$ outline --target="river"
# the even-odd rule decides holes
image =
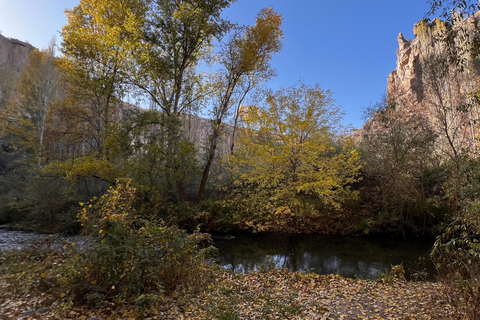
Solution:
[[[56,240],[53,243],[54,248],[61,248],[64,244],[66,240],[76,243],[78,248],[84,245],[84,237],[80,236],[54,235],[50,236],[48,235],[29,232],[17,231],[13,231],[5,229],[0,227],[0,251],[11,250],[20,250],[32,244],[44,245],[48,243],[48,241],[41,241],[51,237]]]
[[[215,262],[229,270],[242,273],[269,268],[284,268],[292,271],[309,272],[314,272],[318,274],[336,274],[346,277],[355,278],[374,279],[381,273],[395,265],[402,263],[405,269],[407,278],[433,279],[435,274],[434,266],[428,257],[428,252],[433,244],[433,240],[423,240],[415,239],[407,241],[391,239],[339,236],[314,235],[250,234],[241,234],[232,239],[225,237],[213,237],[215,245],[219,250],[219,254]]]
[[[403,263],[407,278],[414,278],[416,274],[422,279],[433,279],[435,272],[433,265],[428,258],[428,252],[434,241],[418,240],[403,241],[391,239],[365,238],[342,236],[266,234],[238,234],[233,237],[213,236],[214,244],[218,249],[218,254],[213,260],[222,267],[231,271],[243,273],[265,269],[273,268],[304,272],[314,272],[320,274],[336,274],[346,277],[372,279],[382,272],[398,264]],[[0,229],[0,250],[21,249],[33,242],[46,237],[45,235]],[[65,239],[81,244],[84,239],[80,236],[73,237],[57,236],[56,244],[60,247]]]

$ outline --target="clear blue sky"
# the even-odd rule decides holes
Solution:
[[[386,89],[388,74],[394,70],[396,61],[397,35],[401,31],[407,39],[413,38],[413,25],[423,17],[428,8],[425,0],[405,0],[401,1],[383,0],[346,0],[342,1],[324,0],[239,0],[223,13],[226,19],[243,24],[253,24],[258,11],[262,8],[272,6],[284,16],[284,36],[282,53],[275,55],[272,65],[277,69],[278,76],[267,85],[273,89],[294,85],[300,78],[308,84],[320,83],[323,88],[331,90],[337,103],[342,106],[345,113],[344,123],[359,128],[363,122],[361,118],[363,108],[377,101]],[[55,34],[60,43],[59,31],[66,22],[64,10],[78,4],[79,0],[0,0],[0,30],[4,36],[26,41],[39,48],[45,48]]]

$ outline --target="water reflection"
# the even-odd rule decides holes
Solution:
[[[337,274],[348,277],[374,278],[380,273],[394,265],[403,263],[408,274],[424,269],[432,275],[434,274],[433,266],[430,261],[425,262],[427,254],[433,242],[426,241],[411,241],[407,242],[390,240],[378,240],[362,238],[322,236],[315,235],[303,236],[294,236],[278,235],[238,235],[233,239],[214,238],[215,245],[219,250],[218,264],[231,271],[246,273],[252,271],[258,271],[263,268],[284,268],[292,271],[313,272],[320,274]]]

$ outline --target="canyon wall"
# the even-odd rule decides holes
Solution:
[[[16,74],[20,74],[22,69],[28,62],[30,52],[35,49],[32,45],[18,40],[5,37],[0,34],[0,65],[6,66]]]
[[[466,77],[478,72],[475,60],[478,60],[478,43],[480,39],[480,11],[453,26],[439,19],[430,22],[423,20],[413,26],[414,40],[406,40],[401,32],[398,36],[398,43],[396,69],[387,77],[387,97],[392,100],[400,101],[404,104],[417,104],[425,102],[429,91],[434,90],[433,78],[442,77],[449,81],[451,85],[456,87],[459,94],[466,94],[476,88],[474,77]],[[456,55],[456,62],[451,58]]]
[[[479,155],[480,132],[478,124],[480,120],[480,13],[476,13],[464,20],[458,20],[454,25],[437,19],[431,22],[423,20],[414,25],[414,40],[406,40],[401,32],[398,36],[398,43],[396,69],[387,77],[387,96],[382,108],[388,108],[387,112],[378,112],[355,134],[358,142],[370,135],[389,134],[395,120],[395,126],[410,126],[409,133],[416,136],[417,127],[426,125],[435,138],[435,149],[440,159],[446,160],[455,158],[461,155]],[[389,113],[389,119],[384,118]]]
[[[15,84],[22,71],[24,66],[28,63],[30,53],[34,50],[33,46],[27,43],[14,39],[7,38],[0,34],[0,110],[4,109],[14,91]]]

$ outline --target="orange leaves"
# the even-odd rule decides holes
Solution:
[[[283,34],[281,27],[283,18],[282,15],[275,12],[272,7],[261,10],[257,16],[256,23],[254,26],[250,26],[242,38],[237,39],[236,43],[240,52],[240,67],[248,72],[260,67],[263,64],[268,63],[272,53],[278,53],[281,49],[282,45],[281,41]]]
[[[453,318],[453,310],[439,291],[438,284],[432,283],[407,283],[403,282],[390,284],[379,283],[372,281],[348,279],[333,275],[322,276],[287,272],[288,271],[271,271],[273,272],[242,274],[222,273],[212,286],[209,286],[205,293],[192,298],[191,303],[183,307],[184,313],[180,313],[173,305],[169,306],[164,318],[180,318],[184,316],[191,319],[233,318],[246,319],[383,319],[430,319]],[[417,295],[421,296],[422,300],[417,300]]]

